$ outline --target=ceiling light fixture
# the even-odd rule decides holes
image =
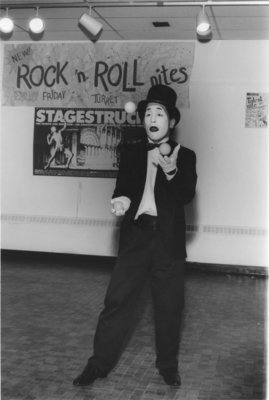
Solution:
[[[13,31],[14,27],[14,23],[12,19],[8,16],[8,7],[6,10],[6,15],[0,19],[0,32],[5,34],[9,34]]]
[[[198,15],[197,20],[197,24],[196,31],[199,36],[208,36],[211,32],[211,27],[208,16],[207,15],[205,11],[205,6],[204,4]]]
[[[93,39],[97,39],[98,35],[100,35],[103,29],[103,25],[98,21],[91,16],[91,6],[89,9],[89,13],[83,13],[79,19],[79,24],[88,32],[89,32]]]
[[[44,22],[38,15],[38,7],[36,10],[36,16],[30,20],[29,24],[29,28],[30,32],[36,34],[40,34],[44,31],[45,27],[45,23]]]

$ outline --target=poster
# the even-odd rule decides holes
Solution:
[[[119,164],[119,145],[122,139],[123,134],[128,137],[130,130],[136,128],[137,130],[141,129],[136,113],[132,114],[127,114],[124,110],[118,109],[53,108],[35,108],[34,147],[34,175],[72,176],[91,177],[99,177],[112,178],[116,176]]]
[[[246,98],[246,109],[245,128],[268,128],[268,115],[269,93],[247,93]]]

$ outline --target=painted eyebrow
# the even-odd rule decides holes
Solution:
[[[159,106],[157,106],[156,109],[159,110],[164,111],[163,107]],[[147,111],[151,110],[153,106],[150,106],[146,108],[146,112]]]

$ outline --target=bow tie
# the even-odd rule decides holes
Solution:
[[[155,148],[160,146],[161,143],[157,144],[149,142],[146,144],[147,151],[148,150],[149,151]]]

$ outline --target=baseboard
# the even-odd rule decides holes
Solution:
[[[89,255],[59,253],[48,253],[36,251],[29,251],[13,250],[1,249],[1,258],[10,259],[14,258],[19,259],[35,258],[54,262],[60,259],[65,260],[68,265],[75,263],[78,265],[79,263],[89,267],[90,265],[112,267],[114,264],[116,257],[111,256]],[[206,263],[192,262],[187,262],[187,270],[215,273],[235,274],[242,275],[253,275],[263,277],[267,277],[268,273],[267,267],[221,264]]]
[[[253,266],[222,264],[202,263],[196,262],[187,262],[188,268],[205,272],[223,273],[228,274],[249,275],[253,275],[262,277],[266,277],[268,274],[268,267]]]

